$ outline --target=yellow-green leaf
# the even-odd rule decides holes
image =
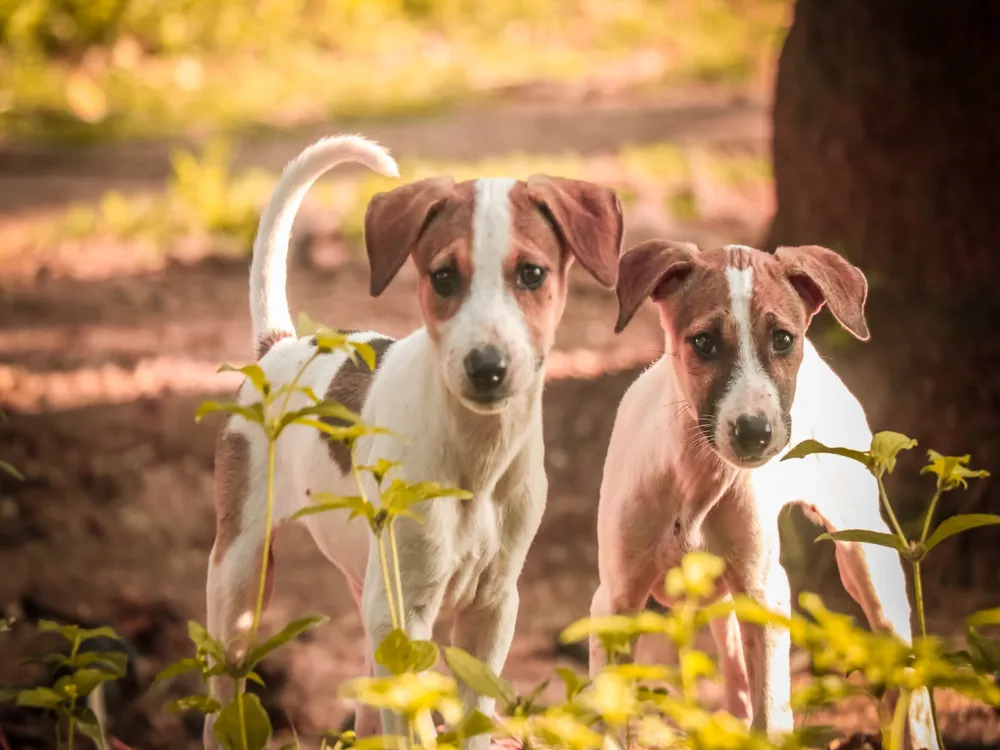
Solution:
[[[238,415],[250,422],[263,425],[264,421],[263,409],[260,403],[255,403],[245,406],[235,402],[206,401],[199,405],[195,415],[195,421],[199,422],[210,413],[221,412]]]
[[[445,660],[453,674],[477,694],[492,698],[507,704],[511,703],[516,699],[516,694],[507,682],[493,672],[488,666],[465,651],[457,647],[450,647],[445,649]]]
[[[1000,525],[1000,515],[986,514],[964,514],[950,517],[946,519],[938,526],[924,544],[925,554],[943,541],[952,536],[976,528],[992,525]]]
[[[221,708],[219,701],[209,696],[196,694],[177,699],[168,705],[168,710],[174,713],[179,713],[190,710],[194,710],[204,714],[212,714],[218,712]]]
[[[64,697],[49,688],[40,687],[22,690],[17,695],[16,705],[23,707],[29,707],[47,709],[55,708],[63,703]]]
[[[333,495],[329,493],[315,493],[313,497],[316,502],[311,505],[303,507],[294,513],[291,518],[296,519],[306,516],[331,511],[347,509],[351,511],[349,518],[352,519],[361,515],[371,522],[377,512],[374,506],[358,496],[342,497]]]
[[[242,374],[251,382],[258,392],[265,396],[270,392],[270,385],[260,365],[252,364],[237,368],[227,364],[224,364],[219,368],[219,372],[237,372]]]
[[[933,450],[928,450],[928,464],[922,468],[921,473],[933,473],[938,477],[939,485],[946,492],[960,487],[967,487],[967,480],[973,478],[984,478],[989,476],[989,471],[968,469],[967,465],[971,459],[971,455],[957,456],[945,456]]]
[[[329,618],[321,615],[313,615],[296,619],[289,623],[280,631],[263,642],[249,649],[241,666],[242,670],[249,671],[270,654],[282,646],[297,638],[305,632],[326,623]]]
[[[6,461],[0,460],[0,472],[5,473],[14,478],[20,481],[23,481],[24,477],[13,465]]]
[[[374,349],[370,344],[363,342],[349,342],[350,347],[366,364],[369,370],[374,372],[376,365],[376,354]]]
[[[271,721],[258,696],[254,694],[248,693],[236,697],[219,711],[214,728],[215,737],[222,747],[232,750],[265,750],[272,733]],[[243,703],[242,709],[243,721],[241,719],[239,700]],[[243,743],[244,729],[247,742],[245,747]]]
[[[988,609],[979,611],[967,617],[965,622],[968,627],[979,628],[989,626],[1000,626],[1000,607]]]
[[[890,473],[894,470],[898,454],[904,450],[910,450],[918,444],[916,440],[897,432],[889,431],[882,431],[873,436],[869,453],[872,461],[872,469],[878,476],[886,472]]]
[[[199,659],[188,657],[190,658],[183,658],[169,665],[158,673],[154,682],[161,682],[189,672],[200,672],[202,668],[202,663]]]
[[[827,446],[817,440],[807,439],[793,447],[782,457],[782,461],[791,459],[804,458],[808,456],[819,454],[826,454],[837,455],[857,461],[867,467],[871,466],[871,458],[867,453],[851,449]]]
[[[585,679],[572,670],[566,667],[556,667],[555,671],[563,682],[565,686],[566,694],[566,701],[569,702],[575,698],[587,683]]]
[[[830,540],[843,542],[864,543],[895,549],[901,552],[907,552],[908,548],[897,536],[888,533],[865,530],[844,530],[822,534],[816,538],[815,542]]]

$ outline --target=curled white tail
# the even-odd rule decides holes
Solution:
[[[306,191],[323,174],[340,163],[357,162],[384,176],[398,177],[398,166],[388,152],[373,142],[356,135],[343,135],[325,138],[308,147],[286,166],[261,216],[253,250],[250,279],[250,306],[255,350],[259,355],[263,338],[294,334],[295,330],[288,304],[286,286],[288,246],[293,223]]]

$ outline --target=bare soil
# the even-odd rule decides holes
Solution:
[[[23,471],[25,482],[0,477],[0,599],[6,613],[30,621],[40,617],[114,625],[136,649],[136,679],[110,695],[115,735],[133,748],[196,748],[200,730],[197,719],[165,712],[167,700],[198,689],[192,682],[149,688],[157,669],[188,652],[185,621],[204,617],[204,571],[215,528],[210,496],[215,424],[195,425],[192,417],[199,401],[232,391],[234,380],[214,373],[221,362],[244,363],[251,357],[246,260],[160,256],[153,265],[136,262],[136,248],[111,241],[83,256],[19,256],[0,288],[0,405],[10,416],[0,430],[0,455]],[[520,689],[531,689],[559,662],[583,669],[578,653],[557,648],[558,631],[587,612],[596,581],[595,510],[604,454],[618,400],[641,367],[659,355],[661,337],[654,313],[646,308],[622,336],[614,335],[615,298],[575,271],[572,294],[556,343],[545,400],[545,428],[551,492],[546,517],[521,579],[522,602],[517,631],[505,674]],[[504,109],[507,128],[495,125],[492,112],[463,112],[426,121],[358,125],[357,129],[411,155],[465,158],[509,151],[612,148],[634,139],[723,137],[765,148],[768,127],[762,104],[714,103],[709,127],[704,103],[683,105],[609,106],[585,118],[571,105],[542,114],[528,106]],[[311,611],[330,614],[330,623],[291,646],[266,665],[264,699],[278,728],[294,727],[306,741],[343,723],[350,709],[337,695],[338,684],[361,671],[361,623],[339,574],[322,559],[301,529],[289,528],[276,540],[277,587],[265,628]],[[15,226],[25,212],[54,206],[107,187],[128,187],[135,178],[128,165],[151,184],[162,177],[160,150],[135,146],[94,157],[8,149],[0,185],[0,232]],[[406,271],[381,299],[367,297],[367,269],[350,253],[326,269],[297,256],[289,278],[293,306],[332,326],[372,328],[401,336],[419,325],[412,275]],[[753,197],[754,214],[686,224],[643,210],[629,215],[630,241],[668,232],[704,243],[757,241],[772,212],[768,189]],[[961,615],[996,601],[995,561],[955,555],[962,575],[929,583],[934,628],[956,634]],[[945,694],[939,700],[950,747],[1000,747],[1000,720],[994,711]],[[831,348],[834,363],[863,398],[876,425],[891,412],[893,387],[857,347]],[[791,571],[795,587],[822,591],[834,605],[856,612],[836,580],[831,551],[817,546]],[[833,724],[844,737],[839,746],[862,747],[874,741],[875,707],[857,700],[810,721]],[[8,710],[0,720],[12,749],[46,747],[44,721]],[[26,677],[19,664],[29,644],[26,626],[0,641],[0,684]],[[275,142],[266,149],[243,149],[252,162],[277,166],[309,139]],[[808,662],[796,658],[797,680],[806,678]]]

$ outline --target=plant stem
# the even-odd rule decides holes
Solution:
[[[275,462],[275,438],[268,437],[267,507],[265,521],[265,528],[262,555],[261,569],[254,615],[248,642],[248,649],[253,643],[257,633],[263,609],[272,533],[272,527],[274,511],[274,484]]]
[[[390,612],[390,616],[394,629],[400,629],[399,621],[394,604],[394,600],[391,583],[389,575],[389,567],[381,534],[376,536],[380,559],[380,566],[382,570],[385,589]]]
[[[241,737],[243,750],[249,750],[244,704],[243,699],[245,685],[239,685],[236,698],[240,724]]]
[[[286,411],[291,395],[294,391],[301,377],[310,364],[319,356],[318,349],[306,360],[296,373],[290,384],[286,387],[284,397],[279,415],[283,415]]]
[[[879,491],[880,499],[886,511],[893,529],[898,537],[905,545],[909,546],[909,541],[903,532],[901,527],[889,502],[884,484],[881,477],[876,477]]]
[[[388,523],[389,544],[392,554],[392,560],[393,564],[400,621],[400,627],[405,630],[406,626],[406,621],[400,568],[398,550],[394,530],[394,525],[395,519],[391,519]]]
[[[921,571],[921,563],[915,560],[912,564],[914,583],[914,592],[917,612],[918,626],[921,638],[927,638],[927,633]],[[944,750],[943,736],[940,729],[933,687],[927,687],[928,697],[934,731],[940,750]],[[928,519],[933,511],[933,501],[928,515]],[[925,526],[925,536],[927,523]],[[935,498],[939,496],[940,492]]]
[[[73,750],[75,739],[75,718],[73,714],[75,710],[76,698],[72,698],[70,704],[70,713],[68,723],[68,728],[67,732],[68,736],[67,741],[67,750]]]
[[[930,532],[930,528],[933,516],[943,491],[940,480],[936,491],[931,501],[925,518],[920,540],[921,544],[925,543]]]
[[[903,750],[904,744],[905,724],[911,697],[911,695],[907,690],[900,693],[893,715],[890,732],[889,750]],[[941,750],[945,750],[942,746]]]

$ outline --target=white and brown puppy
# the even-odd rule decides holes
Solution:
[[[789,503],[800,503],[811,518],[832,530],[851,528],[888,531],[880,515],[877,483],[862,465],[836,455],[781,462],[780,456],[788,447],[810,437],[831,445],[867,450],[872,436],[863,408],[805,337],[811,319],[825,304],[845,329],[863,341],[870,337],[863,312],[868,288],[863,274],[837,254],[823,247],[782,247],[772,254],[739,245],[703,252],[693,245],[654,240],[639,245],[622,256],[617,287],[620,310],[617,331],[622,330],[647,298],[656,302],[665,334],[665,354],[628,389],[619,408],[604,469],[598,518],[600,584],[592,603],[592,616],[636,612],[651,595],[665,605],[664,574],[689,551],[705,549],[726,559],[725,594],[748,594],[775,611],[790,613],[789,581],[779,562],[778,512]],[[732,617],[712,625],[727,688],[728,710],[767,731],[791,730],[789,642],[788,631],[742,626]],[[872,626],[911,638],[910,611],[901,561],[893,550],[868,545],[837,543],[836,554],[843,583],[863,609]],[[925,694],[911,704],[910,729],[915,747],[935,747]],[[603,650],[592,641],[590,663],[592,674],[605,662]]]
[[[413,639],[428,639],[439,615],[452,618],[452,641],[500,672],[511,642],[518,605],[517,579],[546,504],[541,405],[546,359],[565,305],[570,264],[575,259],[607,289],[615,285],[623,229],[620,203],[613,191],[582,181],[537,175],[527,180],[483,179],[457,183],[450,177],[428,178],[373,197],[364,221],[373,295],[380,295],[409,257],[415,263],[424,327],[398,341],[373,332],[351,334],[354,340],[368,342],[379,355],[375,373],[351,363],[341,353],[319,356],[298,382],[360,412],[364,420],[406,439],[380,435],[359,440],[355,458],[364,466],[383,458],[402,463],[393,476],[463,488],[475,495],[470,501],[435,500],[418,509],[426,523],[399,522],[398,541],[407,632]],[[339,137],[313,144],[286,168],[261,219],[251,270],[251,314],[259,364],[273,384],[287,384],[316,349],[313,340],[295,337],[286,297],[285,268],[290,226],[304,192],[315,179],[340,161],[358,161],[383,174],[396,174],[395,162],[380,147],[357,137]],[[264,547],[266,497],[266,444],[258,429],[234,416],[221,432],[217,457],[217,535],[208,571],[208,618],[210,633],[228,643],[246,629]],[[364,521],[348,521],[347,511],[307,516],[304,521],[322,552],[344,573],[364,617],[368,669],[372,667],[372,650],[392,628],[377,552]],[[277,442],[275,525],[310,503],[311,491],[356,495],[348,451],[309,427],[291,426]],[[361,708],[355,722],[360,735],[378,730],[378,716]],[[493,701],[467,694],[466,701],[490,715]],[[382,715],[384,731],[401,732],[392,715]],[[249,382],[241,388],[240,401],[257,400]],[[308,404],[296,394],[287,407],[294,409]],[[377,489],[367,476],[369,498],[378,498]],[[213,745],[212,726],[206,726],[205,745]],[[486,745],[485,735],[471,744]]]

